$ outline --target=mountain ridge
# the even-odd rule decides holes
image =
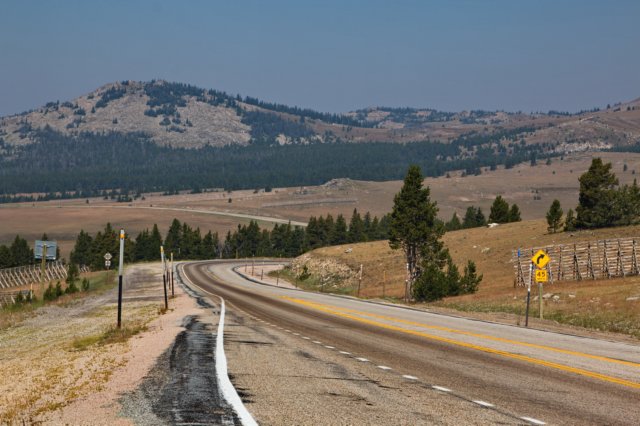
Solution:
[[[91,92],[66,102],[50,102],[39,108],[19,114],[0,118],[0,136],[6,144],[17,146],[35,142],[38,129],[49,128],[70,136],[85,132],[119,132],[123,133],[142,132],[160,146],[195,148],[232,145],[245,146],[252,143],[284,145],[335,142],[361,143],[374,142],[404,143],[428,140],[448,143],[465,134],[490,134],[503,129],[528,128],[521,138],[527,143],[549,143],[567,152],[600,149],[633,144],[640,140],[640,98],[599,111],[595,110],[572,114],[557,112],[530,114],[515,112],[470,110],[457,112],[446,112],[428,108],[404,108],[370,107],[342,114],[321,113],[313,110],[266,102],[255,98],[232,95],[211,89],[203,89],[190,85],[159,80],[144,82],[128,80],[106,84]]]

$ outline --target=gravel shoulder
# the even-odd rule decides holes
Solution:
[[[125,278],[123,305],[123,326],[139,327],[145,330],[123,342],[108,344],[93,344],[80,348],[74,342],[98,337],[115,324],[117,289],[79,299],[65,305],[57,304],[40,309],[36,315],[0,333],[0,419],[9,423],[99,424],[119,425],[132,424],[132,420],[121,416],[119,399],[122,393],[136,389],[157,360],[172,344],[179,333],[185,329],[185,317],[202,313],[202,308],[176,284],[174,298],[170,299],[168,312],[161,316],[160,309],[163,305],[162,279],[160,264],[144,264],[128,267]]]

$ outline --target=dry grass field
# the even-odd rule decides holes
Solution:
[[[467,259],[473,260],[484,277],[477,293],[449,298],[430,306],[450,308],[460,311],[481,312],[501,312],[515,314],[508,320],[522,323],[525,305],[526,287],[514,288],[514,267],[510,259],[513,249],[621,237],[640,236],[640,226],[626,227],[567,233],[547,234],[545,220],[531,220],[518,223],[507,224],[492,228],[478,228],[447,233],[443,239],[461,270]],[[640,300],[626,298],[640,296],[640,277],[635,276],[622,279],[601,280],[565,281],[545,285],[544,292],[559,296],[559,301],[545,300],[545,317],[557,322],[607,331],[622,332],[640,338]],[[402,252],[391,250],[387,241],[322,248],[310,253],[311,258],[317,260],[329,260],[346,265],[355,272],[363,265],[361,296],[372,298],[391,298],[402,298],[404,294],[405,270]],[[538,315],[537,302],[532,304],[532,315]],[[315,262],[309,262],[311,272],[317,275],[322,273],[310,266]],[[532,297],[538,295],[535,287]]]
[[[0,244],[7,244],[18,234],[30,241],[40,237],[45,232],[60,243],[63,256],[67,256],[80,229],[93,233],[101,230],[106,222],[111,222],[116,228],[123,227],[131,236],[157,223],[164,235],[174,217],[200,228],[203,233],[209,230],[223,234],[241,224],[247,223],[251,219],[213,214],[217,213],[244,214],[304,222],[312,215],[342,214],[349,218],[355,207],[361,212],[369,211],[379,217],[391,211],[394,196],[402,185],[402,181],[372,182],[337,179],[324,185],[311,187],[277,188],[270,192],[250,190],[164,196],[157,194],[145,194],[145,200],[137,200],[131,203],[118,203],[98,198],[87,200],[70,200],[0,205]],[[432,198],[438,202],[441,218],[448,220],[455,210],[461,217],[469,205],[481,206],[486,215],[495,196],[500,194],[510,203],[516,202],[521,208],[523,219],[542,218],[554,198],[559,199],[565,210],[577,204],[578,178],[590,165],[592,154],[575,154],[562,159],[554,159],[550,165],[542,164],[532,167],[528,164],[522,164],[508,170],[484,171],[481,175],[461,177],[459,173],[451,173],[449,177],[429,178],[424,182],[431,187]],[[604,160],[613,163],[615,172],[622,183],[631,183],[635,177],[634,170],[640,173],[640,154],[618,153],[599,153]],[[259,221],[261,226],[273,226],[269,222]],[[534,194],[542,199],[534,201]],[[629,168],[623,172],[625,162]]]

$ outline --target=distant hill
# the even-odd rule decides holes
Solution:
[[[613,106],[605,110],[571,114],[559,112],[529,114],[498,111],[477,111],[446,112],[430,109],[374,107],[343,114],[325,113],[261,101],[255,98],[235,96],[223,92],[159,80],[150,82],[125,81],[108,84],[88,94],[70,101],[50,102],[40,108],[17,115],[0,118],[0,137],[9,145],[24,145],[37,140],[37,131],[47,127],[67,135],[76,135],[82,132],[102,133],[106,132],[143,133],[160,146],[199,148],[208,145],[212,146],[260,144],[305,144],[317,142],[409,142],[426,140],[448,142],[466,134],[491,134],[497,131],[524,128],[529,130],[518,137],[528,143],[544,143],[553,145],[554,150],[569,152],[635,144],[640,138],[640,100]]]
[[[323,113],[166,81],[137,82],[124,81],[106,85],[73,101],[51,102],[38,109],[0,119],[0,202],[31,201],[33,192],[47,197],[94,196],[116,189],[123,193],[214,188],[240,189],[321,184],[333,178],[345,177],[364,180],[388,180],[401,178],[409,164],[419,164],[427,176],[439,176],[453,170],[464,170],[465,174],[479,175],[483,168],[510,167],[525,160],[532,163],[571,152],[605,150],[640,151],[640,100],[577,114],[554,112],[535,114],[482,111],[445,112],[429,109],[375,107],[342,114]]]

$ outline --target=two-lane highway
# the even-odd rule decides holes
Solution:
[[[461,423],[640,424],[640,346],[521,328],[371,303],[354,299],[261,285],[248,281],[231,270],[238,262],[201,262],[184,265],[183,272],[196,291],[225,298],[228,308],[242,325],[248,321],[271,326],[267,331],[253,325],[252,332],[269,336],[280,345],[294,345],[300,353],[307,353],[306,348],[324,349],[331,363],[346,368],[357,369],[357,374],[379,383],[387,375],[401,385],[386,385],[385,392],[396,392],[416,402],[415,423]],[[253,393],[250,379],[242,381],[246,392],[257,397],[261,394],[258,389],[272,375],[264,374]],[[261,359],[252,359],[252,351],[238,352],[244,361],[259,364]],[[374,418],[363,418],[362,423],[382,423]],[[479,417],[468,417],[475,406]],[[452,405],[442,411],[448,397]],[[296,419],[296,413],[287,413],[287,418]],[[273,390],[286,395],[287,389]],[[411,414],[403,421],[410,424]]]

